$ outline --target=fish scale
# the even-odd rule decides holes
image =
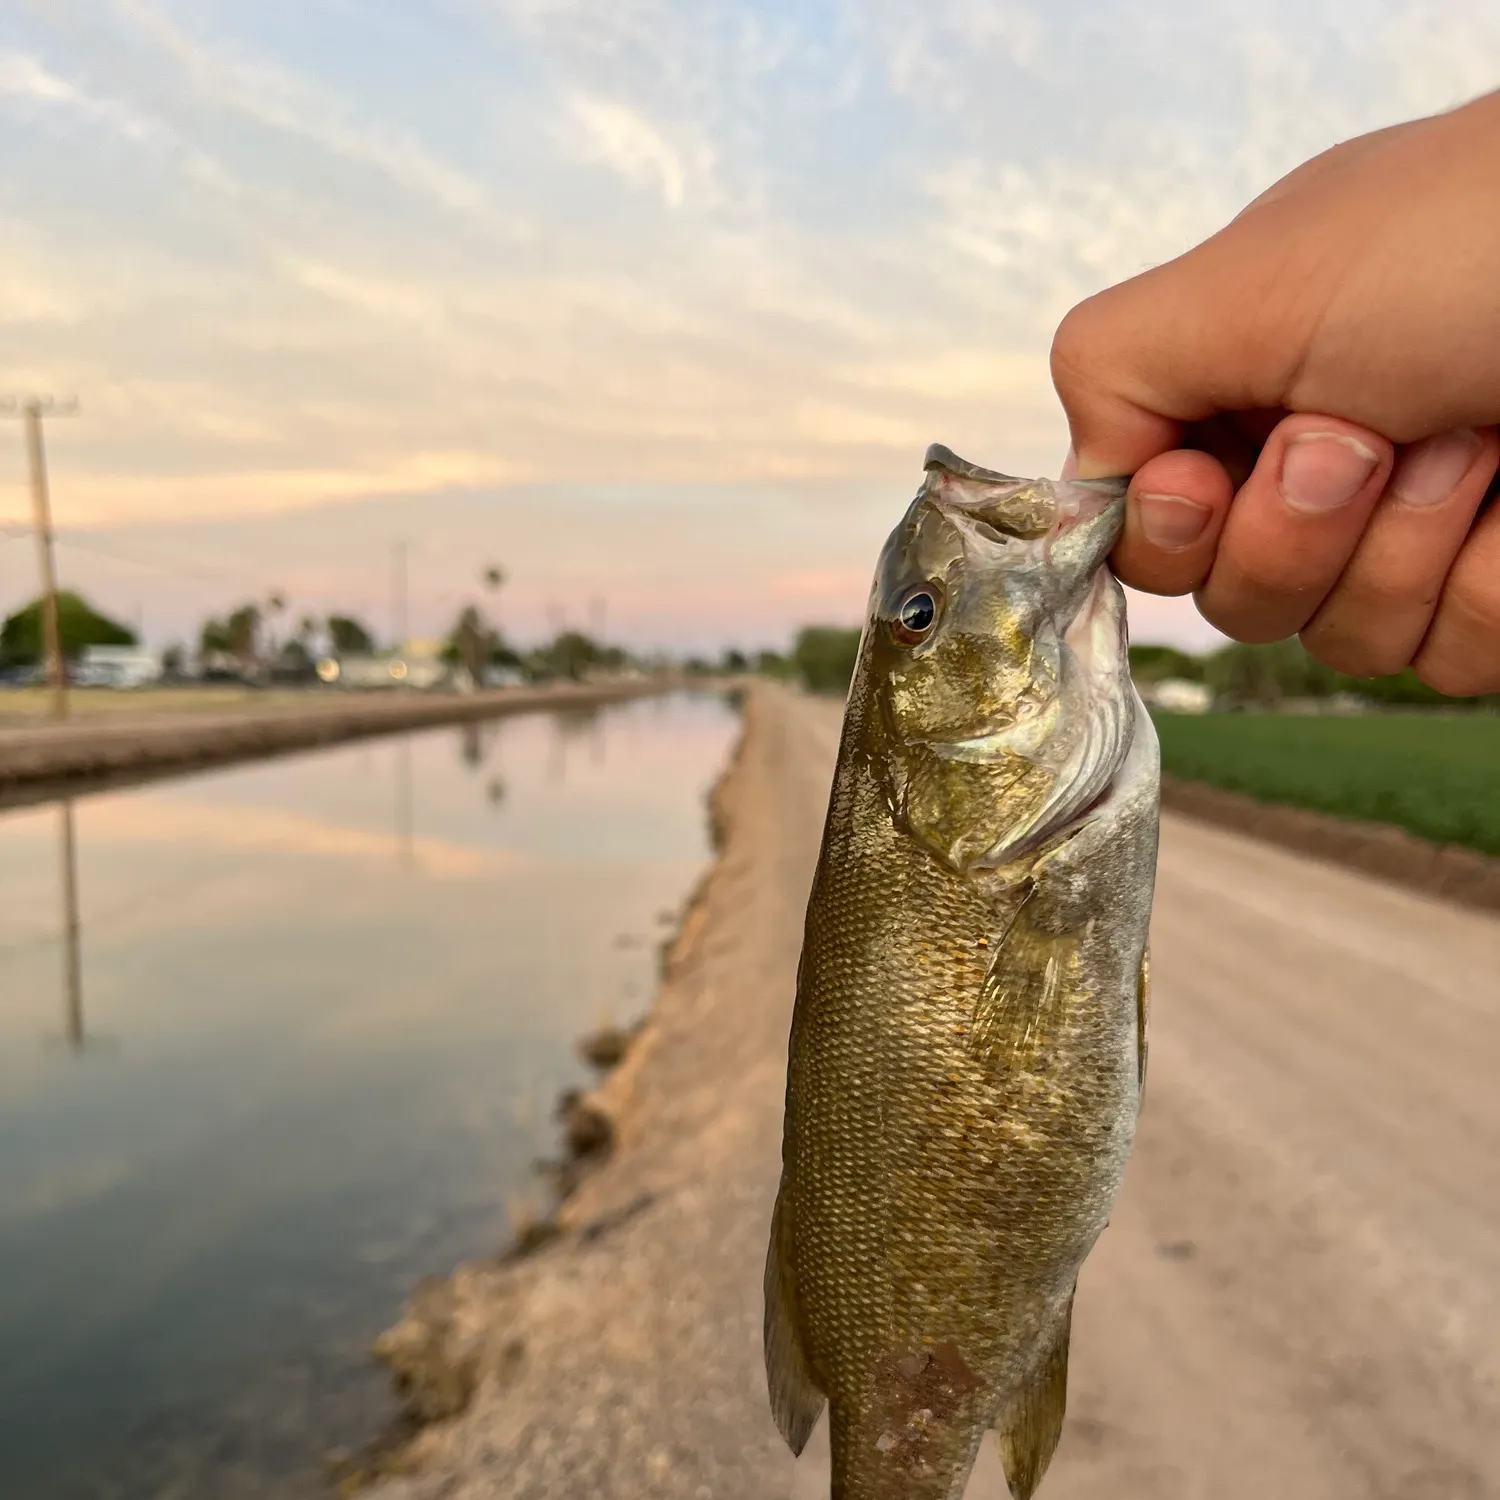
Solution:
[[[1129,680],[1122,593],[1104,566],[1123,512],[1123,485],[1015,480],[931,449],[924,484],[882,553],[849,697],[820,859],[810,898],[789,1052],[783,1171],[766,1265],[766,1355],[773,1410],[787,1442],[799,1453],[825,1403],[830,1407],[833,1500],[957,1500],[986,1430],[995,1428],[1012,1494],[1028,1500],[1043,1476],[1064,1419],[1067,1350],[1077,1272],[1104,1226],[1130,1149],[1144,1075],[1145,959],[1157,838],[1158,776],[1155,734]]]

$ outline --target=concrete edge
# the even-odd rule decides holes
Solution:
[[[362,738],[499,717],[514,713],[595,706],[675,690],[686,684],[650,681],[349,703],[316,703],[302,709],[204,714],[202,721],[138,722],[114,725],[70,724],[0,734],[0,809],[18,807],[233,763],[319,748]]]

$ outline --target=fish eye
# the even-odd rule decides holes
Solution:
[[[897,641],[906,645],[917,645],[930,635],[938,619],[940,593],[933,584],[922,584],[913,588],[906,594],[897,608],[892,623],[892,633]]]

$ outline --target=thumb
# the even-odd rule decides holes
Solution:
[[[1120,307],[1122,288],[1117,288],[1079,304],[1069,312],[1057,330],[1051,350],[1051,376],[1068,421],[1070,440],[1066,477],[1097,478],[1131,475],[1151,458],[1178,447],[1183,423],[1154,409],[1145,392],[1146,330],[1133,340],[1121,314],[1131,310]]]
[[[1223,413],[1277,408],[1287,381],[1287,350],[1273,334],[1282,319],[1264,282],[1268,275],[1253,243],[1260,235],[1241,223],[1177,258],[1094,296],[1074,307],[1058,327],[1051,350],[1051,375],[1067,417],[1080,478],[1130,475],[1152,458],[1181,446],[1184,427]]]

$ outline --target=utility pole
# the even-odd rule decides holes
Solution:
[[[41,613],[43,640],[53,692],[52,716],[61,721],[68,717],[68,682],[61,638],[53,538],[42,429],[42,415],[68,416],[77,410],[76,400],[60,404],[50,397],[0,397],[0,415],[19,415],[23,422],[27,452],[42,590]]]
[[[403,539],[392,543],[391,606],[393,644],[398,655],[404,655],[408,630],[407,612],[408,556],[407,544]]]

